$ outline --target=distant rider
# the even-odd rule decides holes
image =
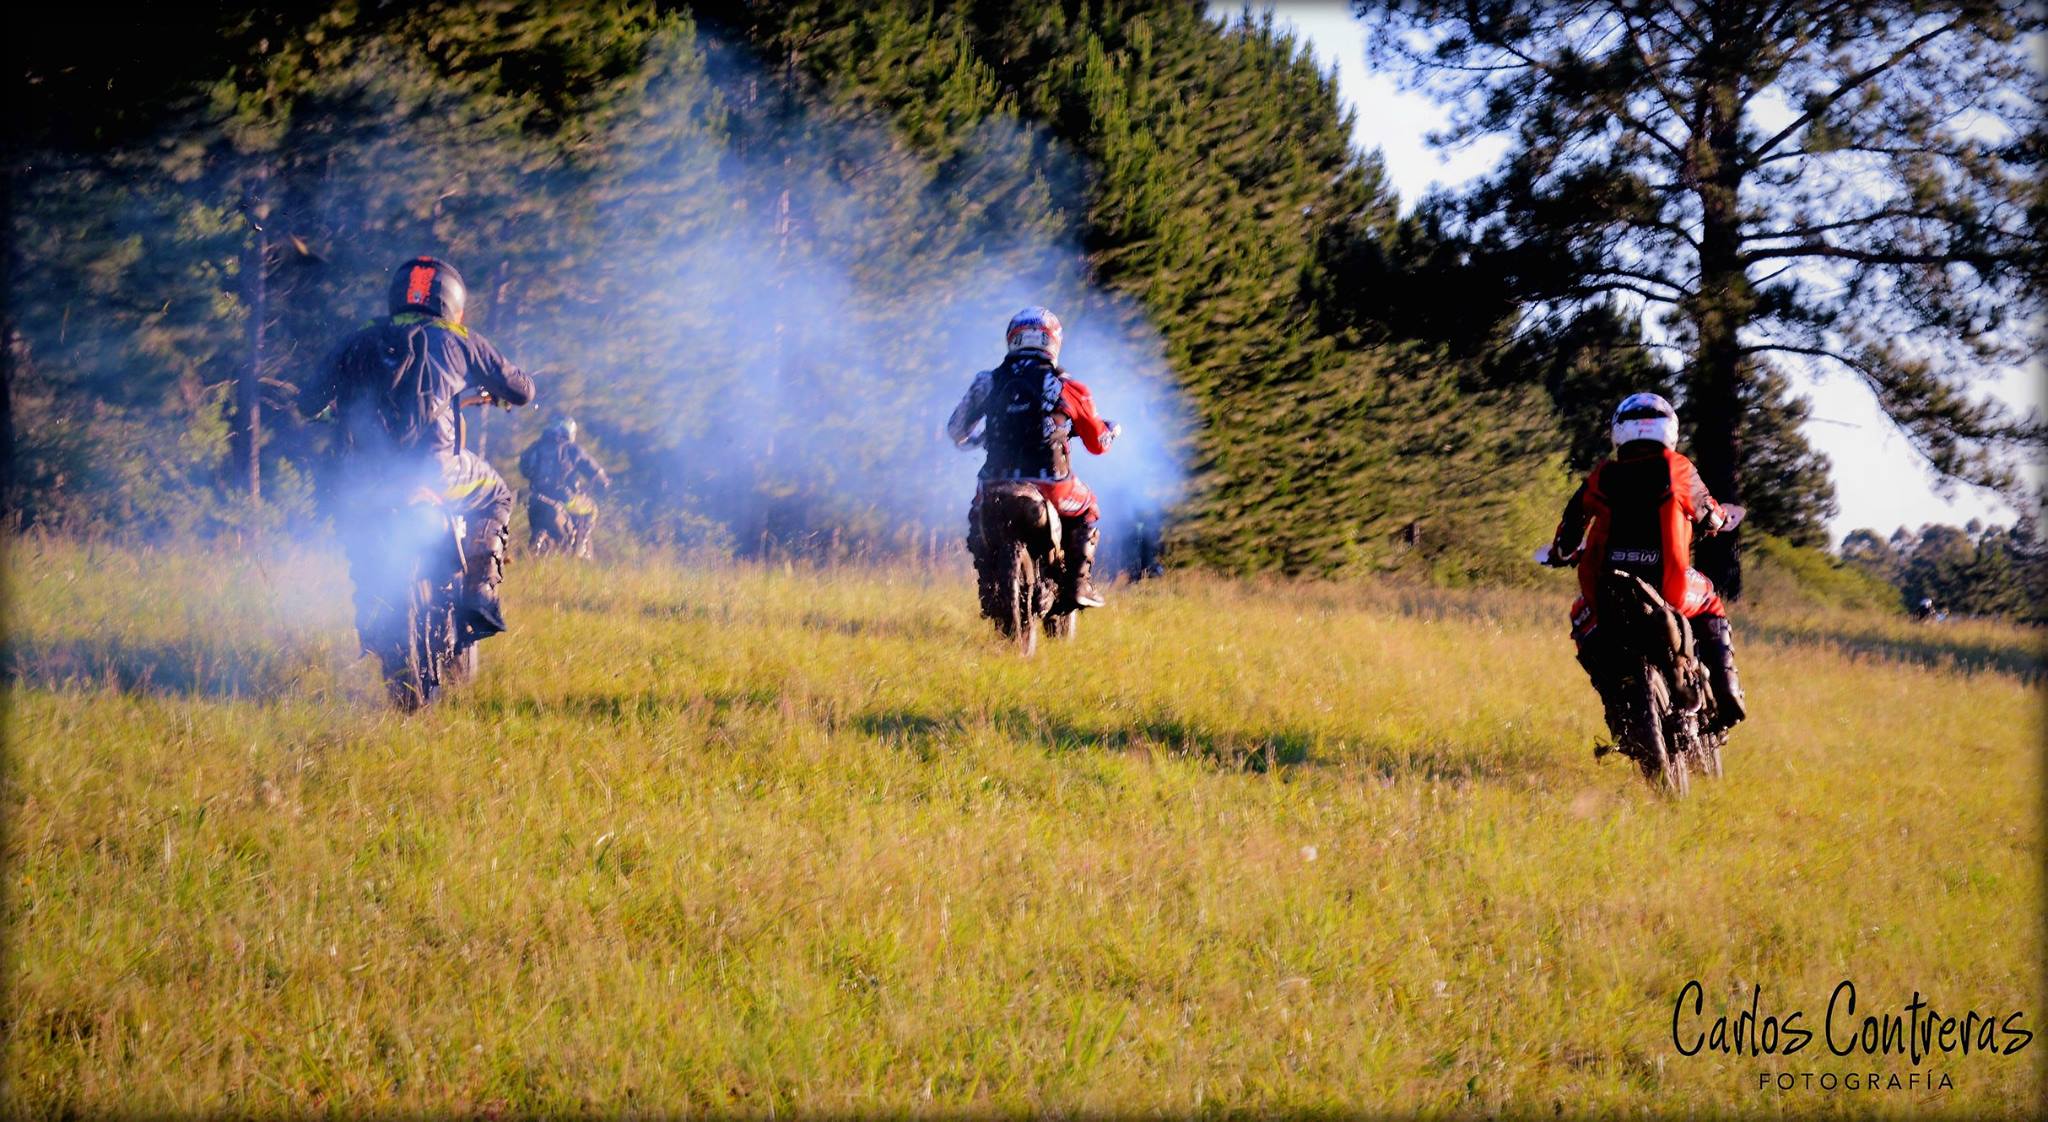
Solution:
[[[977,422],[984,426],[979,442],[987,453],[979,481],[1015,480],[1030,482],[1053,503],[1061,519],[1066,565],[1060,581],[1063,600],[1071,607],[1100,608],[1105,603],[1092,584],[1092,571],[1099,535],[1096,526],[1100,513],[1095,495],[1070,469],[1068,443],[1078,437],[1092,455],[1106,452],[1121,428],[1098,417],[1088,388],[1057,366],[1064,328],[1048,308],[1033,306],[1016,313],[1005,330],[1007,357],[998,367],[977,374],[947,423],[948,435],[961,448],[974,446]],[[979,527],[980,487],[969,510],[967,544],[979,570],[986,567]]]
[[[1598,463],[1568,502],[1550,548],[1551,558],[1577,557],[1580,595],[1572,607],[1573,634],[1580,661],[1600,690],[1612,679],[1599,665],[1605,651],[1599,640],[1595,610],[1597,581],[1611,567],[1643,578],[1692,623],[1697,655],[1709,673],[1718,711],[1709,732],[1724,731],[1747,717],[1724,606],[1710,579],[1691,567],[1695,526],[1711,534],[1726,525],[1729,517],[1704,484],[1691,461],[1675,451],[1678,423],[1675,409],[1659,394],[1639,393],[1622,400],[1611,421],[1615,456]],[[1610,715],[1618,711],[1619,699],[1602,697]]]
[[[466,518],[465,573],[460,617],[469,634],[480,639],[506,628],[498,592],[514,495],[496,471],[480,456],[456,445],[456,419],[460,398],[480,390],[505,407],[524,405],[536,396],[532,378],[503,357],[494,346],[462,323],[467,291],[455,267],[432,256],[419,256],[399,265],[389,289],[390,314],[353,333],[335,350],[298,394],[301,413],[311,417],[333,406],[340,422],[344,467],[343,536],[358,587],[374,568],[364,550],[382,547],[351,531],[395,494],[401,502],[424,486],[447,509]],[[359,602],[359,631],[365,619]]]
[[[597,511],[585,491],[585,482],[607,490],[611,480],[598,462],[576,443],[577,422],[565,415],[555,420],[521,456],[518,464],[529,485],[530,548],[540,553],[551,545],[573,549],[577,557],[588,557]]]

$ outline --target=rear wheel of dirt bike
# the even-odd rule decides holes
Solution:
[[[991,571],[998,563],[993,560],[976,562],[977,592],[982,616],[989,621],[1007,638],[1009,634],[1009,619],[1005,602],[1004,585],[999,574]]]
[[[1072,640],[1077,634],[1079,611],[1066,611],[1047,616],[1044,622],[1044,630],[1047,637],[1064,640]]]
[[[435,694],[444,688],[463,680],[465,648],[461,644],[454,596],[433,603],[429,636],[430,664]]]
[[[1021,543],[1012,543],[1007,598],[1008,634],[1016,640],[1020,654],[1029,656],[1035,653],[1039,627],[1038,599],[1040,582],[1037,565],[1028,547]]]
[[[1663,777],[1662,791],[1672,798],[1684,798],[1689,792],[1690,773],[1693,761],[1693,753],[1689,750],[1674,750],[1668,754]]]
[[[1683,798],[1688,793],[1694,743],[1688,738],[1675,741],[1665,734],[1665,725],[1674,708],[1674,701],[1668,681],[1657,667],[1645,665],[1644,669],[1649,688],[1653,725],[1657,730],[1663,761],[1658,787],[1663,793],[1674,798]]]
[[[466,642],[458,638],[453,654],[448,660],[441,675],[443,686],[462,685],[475,679],[480,665],[480,646],[474,639]]]
[[[1701,737],[1699,752],[1699,769],[1704,777],[1717,780],[1723,777],[1721,752],[1725,739],[1723,733]]]
[[[1659,704],[1657,670],[1652,666],[1643,664],[1629,686],[1627,723],[1628,727],[1627,746],[1642,772],[1644,779],[1655,788],[1663,785],[1669,759],[1669,752],[1663,735],[1662,722],[1663,711]]]
[[[431,701],[437,686],[433,656],[432,617],[434,610],[431,585],[422,579],[408,581],[402,631],[391,651],[384,658],[384,674],[387,691],[394,706],[402,712],[415,712]]]

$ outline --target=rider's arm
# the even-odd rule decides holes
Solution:
[[[953,411],[947,422],[947,435],[958,447],[968,447],[976,422],[982,419],[992,382],[990,374],[985,371],[976,375],[966,393]]]
[[[1089,390],[1083,383],[1071,378],[1063,378],[1061,410],[1071,419],[1073,435],[1080,438],[1090,453],[1099,455],[1107,451],[1115,435],[1113,428],[1098,416]]]
[[[508,406],[524,406],[534,399],[536,391],[531,376],[510,362],[490,343],[481,336],[471,332],[464,341],[471,358],[469,384],[486,391],[499,402]]]
[[[297,409],[301,417],[310,419],[319,415],[337,400],[342,380],[342,372],[354,349],[355,338],[351,337],[331,351],[318,366],[313,376],[299,387],[297,394]]]
[[[1559,524],[1555,532],[1551,549],[1551,557],[1564,558],[1576,553],[1583,543],[1587,527],[1587,520],[1584,499],[1588,489],[1583,481],[1566,504]]]
[[[591,455],[581,448],[572,446],[571,451],[576,469],[599,486],[609,488],[609,477]]]
[[[1727,515],[1705,484],[1691,461],[1683,456],[1674,456],[1673,493],[1680,496],[1684,511],[1689,519],[1709,532],[1717,531],[1726,524]]]

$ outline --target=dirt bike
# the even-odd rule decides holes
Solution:
[[[1693,773],[1716,779],[1721,776],[1725,732],[1708,732],[1717,713],[1708,669],[1697,657],[1691,624],[1651,583],[1620,568],[1608,568],[1596,586],[1596,618],[1600,621],[1601,653],[1596,658],[1613,675],[1602,682],[1601,696],[1619,700],[1609,713],[1610,733],[1617,743],[1595,747],[1596,760],[1614,750],[1634,761],[1650,786],[1676,799],[1688,794]],[[1557,557],[1546,544],[1535,556],[1539,564],[1564,568],[1577,564],[1577,554]],[[1727,522],[1705,533],[1728,532],[1743,520],[1744,507],[1724,503]]]
[[[529,519],[533,526],[530,545],[532,553],[538,557],[557,551],[587,561],[591,556],[591,533],[597,512],[596,504],[590,497],[579,491],[560,501],[536,494],[529,497]]]
[[[458,613],[466,569],[464,550],[468,526],[464,517],[447,509],[434,489],[421,486],[407,495],[403,502],[387,505],[376,523],[381,529],[370,571],[356,579],[365,646],[378,658],[390,702],[401,711],[411,713],[433,703],[445,688],[474,678],[480,665],[477,641],[460,626]],[[467,446],[462,407],[492,404],[491,395],[478,391],[456,401],[456,447]]]
[[[1058,576],[1064,565],[1061,521],[1052,503],[1030,482],[997,480],[981,483],[978,532],[986,555],[978,569],[981,610],[1005,638],[1015,641],[1021,654],[1034,654],[1040,631],[1053,638],[1071,638],[1077,633],[1078,609],[1061,601]]]
[[[437,700],[443,688],[473,677],[479,665],[476,644],[460,628],[457,615],[465,568],[463,545],[467,528],[463,517],[446,511],[432,493],[421,491],[403,507],[388,511],[390,532],[382,572],[370,581],[358,581],[358,597],[367,597],[364,643],[379,660],[387,692],[395,708],[412,713]]]

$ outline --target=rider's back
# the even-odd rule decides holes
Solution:
[[[329,362],[323,380],[307,388],[312,396],[334,402],[346,443],[354,452],[429,456],[455,451],[457,399],[467,387],[482,387],[507,405],[523,405],[533,397],[532,379],[508,363],[489,342],[460,324],[409,313],[379,319],[348,337]]]
[[[1653,454],[1641,457],[1607,460],[1598,470],[1597,486],[1610,511],[1608,542],[1610,552],[1645,553],[1658,555],[1645,558],[1611,556],[1610,560],[1620,563],[1645,560],[1654,563],[1660,561],[1663,542],[1663,527],[1660,515],[1663,505],[1673,494],[1671,466],[1662,455]]]
[[[1691,562],[1691,528],[1704,492],[1697,471],[1686,457],[1666,447],[1628,448],[1613,458],[1602,461],[1587,478],[1586,495],[1596,519],[1589,544],[1597,545],[1598,556],[1588,555],[1584,563],[1603,569],[1611,566],[1644,578],[1668,597],[1683,596],[1685,573]]]
[[[565,497],[579,491],[582,477],[596,474],[595,463],[573,442],[545,436],[529,447],[520,459],[520,467],[530,486],[537,493],[551,497]]]
[[[1063,386],[1059,369],[1042,357],[1028,352],[1010,356],[988,374],[990,382],[985,408],[985,448],[988,455],[981,475],[988,479],[1062,479],[1070,474],[1067,440],[1071,423],[1060,410]]]

